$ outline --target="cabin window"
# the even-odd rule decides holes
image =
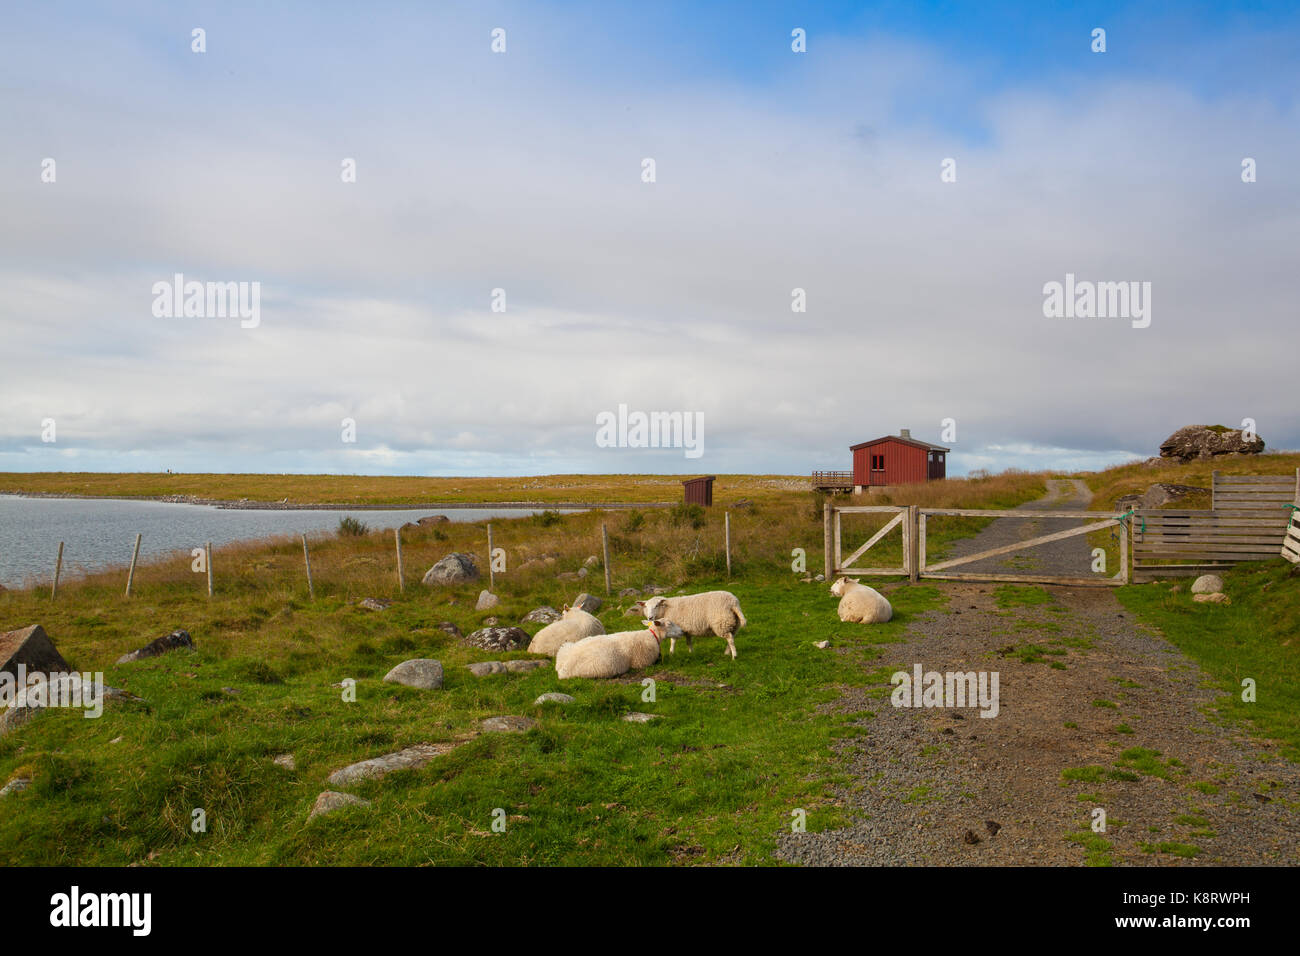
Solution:
[[[871,470],[884,470],[884,456],[873,454],[871,457]]]

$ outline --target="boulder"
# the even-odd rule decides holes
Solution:
[[[370,801],[348,794],[332,791],[324,791],[317,798],[309,815],[308,820],[331,813],[346,806],[354,805],[369,806]]]
[[[0,671],[9,673],[16,679],[18,665],[23,664],[27,673],[68,673],[71,668],[54,646],[41,625],[37,624],[29,627],[0,634]]]
[[[535,700],[535,705],[539,706],[545,703],[557,703],[562,704],[575,702],[575,698],[570,695],[558,692],[549,692],[541,695]]]
[[[1158,509],[1197,493],[1208,494],[1210,489],[1193,486],[1160,482],[1153,484],[1142,495],[1130,494],[1116,499],[1116,509],[1122,511],[1133,509]]]
[[[647,723],[655,719],[659,719],[659,715],[654,715],[638,712],[631,712],[624,715],[622,719],[627,722],[638,723]]]
[[[393,600],[383,599],[377,599],[367,597],[357,604],[361,608],[373,611],[383,611],[393,604]]]
[[[478,579],[480,574],[471,555],[455,552],[445,556],[431,567],[423,577],[422,582],[425,586],[452,585]]]
[[[1265,442],[1258,434],[1248,441],[1244,438],[1242,430],[1219,425],[1194,425],[1181,428],[1160,444],[1160,457],[1187,461],[1198,459],[1206,459],[1223,454],[1259,454],[1265,449]]]
[[[484,662],[477,662],[466,665],[467,669],[478,678],[495,674],[505,673],[506,669],[503,663],[498,661],[488,661]]]
[[[422,517],[417,521],[417,525],[424,526],[445,523],[449,522],[449,518],[445,515],[439,514]]]
[[[1216,592],[1214,593],[1207,593],[1193,594],[1193,602],[1202,603],[1231,604],[1230,598],[1224,592]]]
[[[602,608],[602,601],[599,597],[583,592],[573,601],[573,606],[595,615]]]
[[[120,665],[159,656],[182,647],[193,649],[193,642],[187,631],[179,629],[154,640],[137,650],[121,656],[115,663]]]
[[[1197,577],[1191,586],[1190,591],[1194,594],[1213,594],[1222,592],[1224,588],[1223,580],[1218,576],[1211,574],[1207,574]]]
[[[589,573],[589,569],[586,567],[580,567],[576,572],[577,578],[585,578]]]
[[[531,639],[527,633],[517,626],[497,626],[481,628],[463,639],[466,644],[482,649],[501,652],[517,650],[526,647]]]
[[[429,744],[418,744],[393,753],[351,764],[332,773],[327,782],[333,786],[348,786],[362,780],[379,778],[399,769],[418,769],[437,757],[447,753],[459,746],[460,741]]]
[[[499,602],[499,598],[494,594],[487,590],[482,590],[479,595],[476,603],[475,610],[480,611],[488,610],[496,606]]]
[[[504,662],[506,671],[512,673],[519,673],[526,672],[549,666],[550,660],[509,660]]]
[[[521,623],[536,623],[544,625],[552,623],[561,619],[561,613],[554,608],[549,606],[542,606],[531,611],[521,619]]]
[[[31,779],[22,777],[14,777],[3,786],[0,790],[0,797],[6,796],[12,793],[20,792],[28,788],[31,783]]]
[[[443,667],[437,659],[411,659],[398,664],[385,675],[383,681],[421,689],[443,689]]]
[[[639,596],[639,591],[635,588],[623,588],[618,593],[618,597]]]
[[[527,717],[515,715],[506,715],[484,719],[481,725],[484,732],[500,732],[523,733],[537,726],[537,722]]]

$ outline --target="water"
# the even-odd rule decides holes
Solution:
[[[221,509],[214,506],[148,501],[36,498],[0,495],[0,585],[12,588],[27,586],[32,578],[51,580],[60,540],[64,542],[63,578],[70,579],[82,573],[129,565],[137,532],[142,534],[141,560],[201,547],[211,540],[214,551],[226,544],[288,534],[334,531],[342,517],[351,515],[373,529],[390,529],[432,514],[444,514],[454,523],[521,517],[537,512],[526,509],[429,508],[386,510],[247,510]],[[576,509],[554,509],[568,514]]]

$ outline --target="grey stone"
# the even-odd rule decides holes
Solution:
[[[494,594],[487,590],[482,590],[479,595],[475,608],[476,611],[488,610],[496,606],[499,602],[499,598]]]
[[[654,715],[638,712],[631,712],[621,717],[625,722],[640,723],[647,723],[653,720],[658,719],[660,715]]]
[[[814,647],[821,649],[828,649],[830,646],[830,641],[826,640],[822,640],[824,641],[815,642]]]
[[[462,633],[458,627],[453,622],[447,621],[443,621],[434,626],[442,630],[447,633],[456,638],[462,638]]]
[[[466,665],[467,669],[478,678],[495,674],[505,673],[506,669],[503,663],[496,661],[489,661],[485,662],[477,662]]]
[[[510,626],[481,627],[463,640],[468,645],[490,651],[512,651],[526,647],[532,638],[519,627]]]
[[[1211,574],[1207,574],[1197,577],[1191,586],[1190,590],[1192,594],[1213,594],[1223,592],[1224,586],[1222,579],[1219,576]]]
[[[44,673],[67,672],[72,669],[62,657],[42,627],[38,624],[29,627],[0,634],[0,672],[8,673],[16,678],[18,664],[24,664],[27,673],[38,672]]]
[[[581,576],[575,572],[569,572],[560,572],[556,574],[556,580],[566,582],[579,580]]]
[[[1160,456],[1167,459],[1171,458],[1186,461],[1197,459],[1206,459],[1225,454],[1259,454],[1265,449],[1265,441],[1256,434],[1248,441],[1244,438],[1242,429],[1231,429],[1225,426],[1194,425],[1181,428],[1160,444]]]
[[[420,744],[386,755],[357,762],[335,771],[327,779],[332,786],[348,786],[365,779],[377,779],[399,769],[418,769],[437,757],[447,753],[456,748],[459,744],[454,742],[431,744]]]
[[[422,517],[416,521],[418,525],[423,526],[446,523],[450,520],[446,515],[438,514]]]
[[[292,754],[282,754],[274,757],[272,762],[276,765],[291,771],[296,769],[296,760]]]
[[[561,613],[554,608],[549,606],[542,606],[531,611],[521,619],[521,623],[535,623],[544,625],[552,623],[561,618]]]
[[[595,615],[601,608],[603,603],[600,598],[588,593],[584,592],[573,601],[573,606]]]
[[[6,783],[3,788],[0,788],[0,798],[13,793],[21,792],[30,786],[31,782],[30,778],[16,777]]]
[[[193,642],[188,632],[181,628],[154,640],[137,650],[121,656],[115,663],[120,665],[159,656],[182,647],[193,649]]]
[[[584,562],[584,566],[589,568],[596,566],[599,562],[597,555],[589,555]]]
[[[618,593],[619,597],[639,596],[639,591],[635,588],[623,588]]]
[[[502,732],[523,733],[537,726],[537,722],[527,717],[515,715],[506,715],[484,719],[481,725],[484,732]]]
[[[371,598],[368,597],[359,602],[358,607],[373,611],[383,611],[393,604],[392,600]]]
[[[421,580],[425,586],[452,585],[478,579],[480,574],[470,554],[455,552],[445,556],[431,567]]]
[[[411,659],[398,664],[385,675],[384,681],[420,689],[441,689],[443,685],[443,669],[441,663],[434,659]]]
[[[575,698],[570,695],[558,692],[549,692],[541,695],[535,700],[535,705],[541,705],[545,703],[558,703],[562,704],[575,702]]]
[[[348,794],[332,791],[324,791],[317,798],[309,815],[308,820],[321,816],[326,815],[344,807],[353,805],[370,806],[370,801]]]
[[[504,666],[507,672],[516,673],[526,672],[550,666],[550,660],[510,660],[504,662]]]
[[[576,572],[577,578],[585,578],[589,573],[589,569],[585,567],[580,567]]]

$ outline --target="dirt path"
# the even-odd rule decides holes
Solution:
[[[1197,666],[1163,638],[1133,621],[1108,588],[1020,588],[1019,594],[1048,602],[998,607],[996,585],[944,584],[948,608],[919,616],[901,644],[885,645],[880,671],[848,691],[833,707],[848,713],[870,712],[854,722],[861,734],[837,742],[838,757],[855,782],[837,794],[856,822],[843,830],[780,836],[777,857],[810,865],[1067,865],[1300,864],[1300,769],[1272,749],[1212,720],[1212,699]],[[925,671],[996,671],[999,675],[999,713],[985,720],[976,709],[892,707],[888,674],[920,663]],[[1029,521],[996,521],[966,553],[994,545]],[[1038,507],[1066,507],[1083,496],[1057,486],[1057,500],[1036,502]],[[1085,559],[1062,550],[1044,558],[1069,571]],[[1089,825],[1096,807],[1106,813],[1106,832],[1094,834]],[[843,642],[852,643],[855,625],[844,625]]]

